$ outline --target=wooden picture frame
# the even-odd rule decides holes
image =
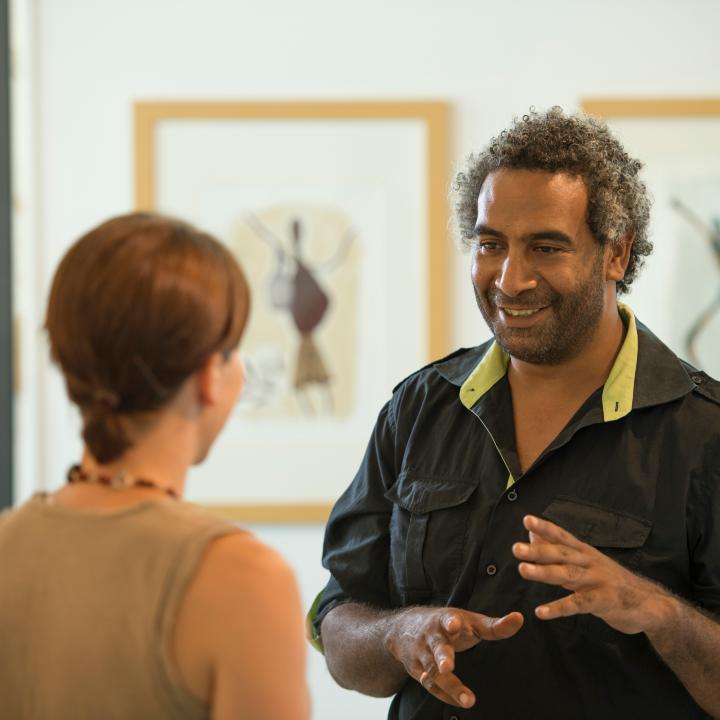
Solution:
[[[639,99],[588,98],[581,101],[582,110],[588,114],[607,119],[622,117],[628,118],[657,117],[673,118],[684,117],[713,117],[720,116],[720,99],[710,98],[701,99],[697,98],[671,98]]]
[[[384,129],[401,139],[411,132],[418,138],[418,148],[423,156],[424,176],[423,217],[417,220],[426,230],[423,252],[427,280],[425,301],[419,311],[427,318],[423,349],[407,367],[409,371],[449,351],[449,298],[448,277],[451,242],[448,236],[448,145],[447,134],[448,108],[445,102],[387,102],[381,101],[321,102],[194,102],[143,101],[136,103],[134,110],[135,136],[135,205],[138,210],[153,210],[175,214],[205,227],[204,215],[179,199],[193,196],[188,190],[177,191],[177,200],[168,200],[179,175],[194,173],[194,167],[203,163],[198,150],[185,169],[175,169],[173,158],[194,144],[199,145],[212,138],[212,128],[231,133],[241,146],[245,135],[276,137],[275,131],[283,128],[303,139],[306,129],[323,128],[331,135],[354,127],[361,137],[365,129],[382,134]],[[257,498],[238,501],[233,497],[200,498],[200,503],[214,507],[238,521],[262,523],[270,522],[309,523],[324,522],[338,493],[353,478],[349,474],[326,496],[267,502]],[[217,176],[231,184],[233,169],[242,165],[241,156],[236,156]],[[388,167],[383,168],[382,162],[390,162],[379,155],[377,177],[370,175],[369,182],[380,182]],[[364,412],[362,449],[372,427],[371,415]],[[362,451],[358,442],[352,444],[355,466],[360,463]],[[217,152],[215,164],[226,160]],[[385,392],[393,386],[385,382]],[[182,140],[174,140],[175,132]],[[394,146],[388,139],[386,147]]]

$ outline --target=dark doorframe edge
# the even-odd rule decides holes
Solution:
[[[0,507],[12,505],[13,498],[13,334],[11,225],[11,158],[10,135],[10,79],[9,0],[0,0],[0,229]]]

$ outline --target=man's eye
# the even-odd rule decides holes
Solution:
[[[545,254],[554,254],[560,252],[560,248],[552,246],[538,246],[534,249],[539,252]]]
[[[499,248],[499,244],[494,241],[479,241],[476,243],[476,247],[479,252],[484,253],[495,251]]]

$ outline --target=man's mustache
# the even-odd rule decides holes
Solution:
[[[488,291],[485,295],[489,303],[496,306],[508,306],[515,309],[532,309],[555,304],[557,300],[557,294],[551,294],[523,293],[519,295],[511,297],[505,295],[497,291]]]

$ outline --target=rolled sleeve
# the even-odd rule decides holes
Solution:
[[[346,602],[359,602],[382,608],[392,607],[388,578],[389,540],[389,526],[392,504],[385,496],[386,491],[395,481],[395,425],[390,401],[381,410],[361,465],[353,481],[334,506],[326,528],[323,553],[323,565],[330,571],[331,577],[316,605],[312,625],[312,634],[319,640],[321,623],[330,610]]]

